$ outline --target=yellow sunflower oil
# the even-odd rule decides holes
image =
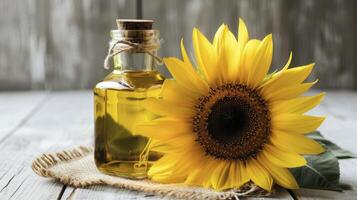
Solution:
[[[135,133],[135,126],[139,123],[145,122],[158,117],[146,110],[143,104],[146,98],[153,97],[158,97],[164,78],[159,72],[155,70],[155,56],[159,45],[158,34],[158,30],[152,30],[152,21],[148,20],[117,20],[118,30],[112,30],[111,33],[112,40],[110,44],[111,48],[110,53],[114,62],[114,70],[101,82],[96,85],[94,89],[95,140],[95,162],[98,169],[105,174],[135,179],[144,179],[147,175],[147,171],[150,166],[151,161],[155,161],[159,156],[149,151],[150,139]]]

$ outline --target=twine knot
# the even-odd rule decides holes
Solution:
[[[122,52],[129,51],[133,50],[137,52],[141,52],[149,54],[150,56],[154,58],[157,63],[157,64],[162,65],[163,63],[162,59],[153,53],[151,52],[154,50],[158,49],[160,45],[156,44],[148,45],[149,44],[136,43],[125,40],[117,40],[116,42],[112,44],[108,50],[108,52],[106,57],[104,61],[104,68],[109,70],[112,65],[113,67],[113,57],[118,54]]]

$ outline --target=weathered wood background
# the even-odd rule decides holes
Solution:
[[[225,22],[236,34],[238,17],[242,17],[246,22],[252,36],[258,38],[272,32],[274,37],[274,67],[280,67],[286,62],[289,52],[293,51],[293,62],[294,66],[316,61],[316,67],[311,79],[320,78],[319,88],[352,89],[357,87],[357,0],[297,0],[293,1],[275,0],[207,0],[203,1],[197,0],[144,0],[142,4],[143,12],[142,17],[156,20],[156,28],[160,30],[165,41],[162,47],[161,56],[179,56],[179,41],[182,36],[187,46],[191,45],[191,30],[195,25],[211,38],[220,24]],[[62,89],[81,89],[90,88],[108,73],[101,67],[107,48],[107,43],[109,39],[109,30],[115,27],[115,18],[136,18],[137,1],[131,0],[109,0],[105,1],[89,0],[0,0],[0,90],[18,90],[41,89],[53,90]],[[169,74],[161,66],[162,73]]]

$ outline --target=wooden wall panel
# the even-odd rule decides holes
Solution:
[[[264,36],[272,32],[274,39],[274,50],[273,69],[280,68],[286,61],[290,51],[293,51],[293,66],[316,62],[316,68],[310,80],[320,78],[318,87],[323,88],[348,89],[357,88],[357,29],[356,25],[357,17],[357,1],[351,0],[294,0],[290,1],[278,0],[218,0],[143,0],[143,18],[155,19],[155,27],[160,30],[164,40],[161,51],[162,56],[180,56],[179,49],[180,38],[184,39],[187,49],[192,50],[191,37],[193,27],[197,27],[211,39],[220,24],[225,23],[229,25],[232,31],[236,34],[238,17],[242,17],[247,23],[251,37],[260,39]],[[26,0],[0,0],[0,90],[29,89],[86,89],[90,88],[107,73],[101,66],[108,46],[109,30],[115,27],[115,18],[135,18],[136,1],[132,0],[114,0],[106,1],[84,0],[73,1],[67,0]],[[162,65],[159,70],[168,76],[169,74]]]
[[[53,0],[49,1],[45,0],[0,0],[0,9],[0,90],[35,89],[73,89],[90,88],[107,73],[102,66],[103,60],[108,47],[109,34],[109,30],[115,27],[115,18],[135,18],[135,1],[117,0],[100,1],[90,0]]]

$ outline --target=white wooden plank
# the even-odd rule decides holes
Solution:
[[[62,197],[62,199],[81,200],[93,200],[102,199],[109,200],[140,199],[156,200],[163,199],[171,199],[169,198],[164,198],[156,196],[146,194],[138,192],[125,190],[107,186],[103,186],[101,185],[99,186],[94,186],[87,188],[77,188],[67,187]]]
[[[170,199],[174,199],[176,198],[160,197],[161,196],[148,195],[143,193],[132,191],[124,190],[116,188],[105,186],[93,186],[85,189],[81,188],[77,188],[67,187],[61,199],[80,200],[90,200],[103,199],[108,200],[131,199],[139,199],[143,200],[150,199],[148,200]],[[246,197],[243,199],[256,200],[261,200],[272,199],[272,198],[276,199],[293,200],[292,196],[285,189],[278,187],[275,194],[269,197],[259,197],[255,198],[251,197]]]
[[[342,192],[327,191],[319,190],[305,189],[301,189],[297,191],[294,191],[295,194],[297,199],[306,200],[324,200],[328,199],[333,200],[349,200],[356,199],[357,193],[357,191],[355,190],[345,190]]]
[[[272,196],[266,197],[244,197],[244,199],[255,200],[267,200],[272,199],[289,200],[293,200],[293,198],[290,194],[286,189],[280,187],[276,187],[275,195],[274,193]]]
[[[16,131],[0,145],[0,155],[1,163],[0,168],[2,172],[0,182],[0,199],[55,199],[60,195],[63,185],[48,179],[40,178],[34,173],[30,167],[32,160],[42,152],[57,151],[82,144],[89,143],[92,139],[91,128],[93,123],[92,106],[92,97],[90,92],[61,92],[51,93],[48,100],[44,102],[42,107]]]
[[[340,172],[340,180],[341,184],[345,185],[349,185],[356,189],[357,187],[357,159],[346,159],[342,160],[339,160],[341,174]]]
[[[38,106],[40,106],[41,102],[45,99],[47,93],[45,92],[2,92],[0,95],[0,141],[9,134],[15,131],[31,113],[35,111]]]
[[[0,185],[0,199],[56,199],[60,192],[63,187],[63,185],[57,182],[39,181],[37,176],[31,171],[30,164],[31,159],[30,156],[16,152],[7,152],[6,156],[1,155],[1,159],[5,161],[0,168],[2,172],[3,168],[5,171],[1,174]]]
[[[37,177],[29,168],[31,160],[41,152],[52,151],[57,151],[64,148],[68,148],[92,141],[92,98],[90,92],[61,92],[51,94],[40,109],[20,127],[0,146],[0,158],[3,162],[0,163],[0,199],[14,198],[15,199],[53,199],[57,198],[63,188],[61,184]],[[102,186],[95,186],[88,189],[77,189],[74,193],[72,188],[67,188],[64,192],[63,199],[69,198],[74,199],[127,199],[150,198],[154,199],[158,197],[145,197],[145,195],[139,193],[119,190],[114,188]],[[357,165],[357,160],[343,160],[341,163],[341,182],[356,187],[357,184],[354,172]],[[321,192],[321,197],[329,196],[336,197],[335,193],[310,190],[303,189],[296,192],[297,196],[305,198],[316,198]],[[343,132],[349,129],[353,124],[348,124],[332,115],[332,124],[340,124],[339,131]],[[340,142],[343,138],[335,136],[336,132],[330,132],[326,135],[324,130],[321,132],[330,139],[334,138],[335,142],[344,147],[345,141]],[[355,195],[354,191],[347,191],[344,193],[336,193],[340,194]],[[343,100],[343,95],[337,95],[335,102],[342,98]],[[354,98],[355,94],[347,93],[348,98]],[[282,199],[291,198],[284,192]],[[330,93],[331,99],[334,99],[334,93]],[[329,109],[321,109],[320,111],[327,112]],[[343,117],[346,110],[340,113]]]

